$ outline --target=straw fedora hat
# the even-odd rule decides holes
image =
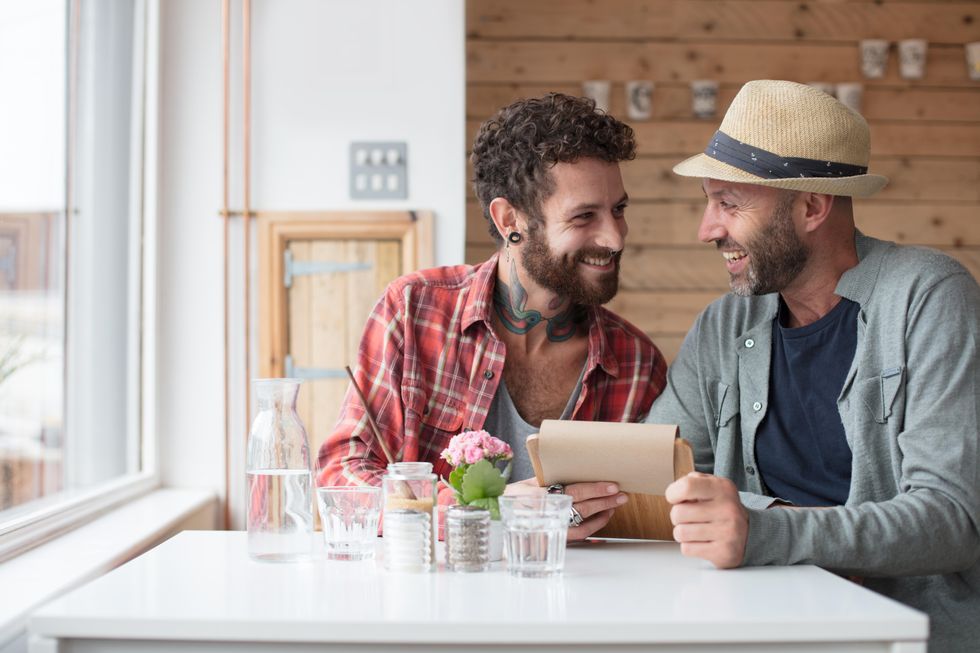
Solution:
[[[720,126],[703,153],[698,154],[679,163],[673,169],[678,175],[845,196],[868,197],[888,184],[887,177],[866,173],[871,151],[869,128],[864,118],[831,96],[813,87],[789,81],[757,80],[746,83],[735,97]]]

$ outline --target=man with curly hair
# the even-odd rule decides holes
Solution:
[[[447,478],[451,470],[439,454],[459,431],[484,429],[510,443],[515,451],[511,479],[528,479],[534,475],[523,442],[546,419],[635,421],[644,415],[665,385],[666,361],[650,340],[633,325],[602,307],[617,293],[620,262],[627,232],[625,212],[628,201],[618,163],[635,157],[634,133],[628,126],[596,109],[593,101],[559,94],[514,102],[482,125],[473,147],[474,187],[498,251],[484,263],[422,270],[392,282],[370,316],[362,339],[356,375],[389,448],[399,460],[431,462],[437,475]],[[360,401],[349,391],[336,426],[319,451],[320,484],[379,484],[386,465],[382,447],[373,439]],[[569,538],[581,540],[601,528],[626,498],[613,483],[570,484],[563,489],[575,499]],[[452,502],[452,489],[440,489],[440,503]]]

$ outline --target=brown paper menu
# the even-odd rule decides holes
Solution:
[[[672,527],[669,517],[670,506],[662,496],[669,483],[693,470],[693,455],[687,442],[677,437],[678,426],[634,423],[544,420],[539,433],[529,436],[526,444],[538,484],[545,487],[552,484],[597,481],[614,481],[629,495],[629,502],[617,509],[609,523],[593,536],[602,537],[672,540]]]

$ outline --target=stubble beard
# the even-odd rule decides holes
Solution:
[[[809,250],[796,233],[791,216],[792,195],[788,195],[777,204],[764,231],[747,243],[745,248],[733,240],[717,241],[718,248],[738,248],[750,253],[749,269],[741,276],[731,275],[730,286],[733,293],[740,296],[762,295],[781,291],[791,284],[805,267],[809,257]]]

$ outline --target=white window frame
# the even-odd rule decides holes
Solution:
[[[134,72],[132,160],[143,162],[131,171],[130,187],[140,191],[131,193],[129,211],[141,214],[141,230],[134,230],[133,239],[141,239],[142,259],[140,280],[130,281],[128,293],[134,311],[138,311],[139,325],[136,336],[127,343],[130,371],[139,373],[140,387],[130,389],[129,396],[119,400],[134,401],[139,408],[127,425],[128,430],[136,430],[141,444],[138,448],[139,472],[123,476],[84,490],[67,491],[6,511],[0,527],[0,562],[67,532],[109,510],[143,495],[160,486],[159,461],[159,444],[155,429],[157,325],[157,237],[159,90],[160,46],[159,0],[134,0],[136,21],[145,27],[134,34],[134,59],[142,55],[142,66],[134,62]],[[72,341],[70,313],[66,320],[69,348]],[[68,40],[75,38],[69,26]],[[71,391],[66,387],[66,406]],[[66,386],[71,377],[66,373]],[[71,354],[66,350],[66,362]]]

